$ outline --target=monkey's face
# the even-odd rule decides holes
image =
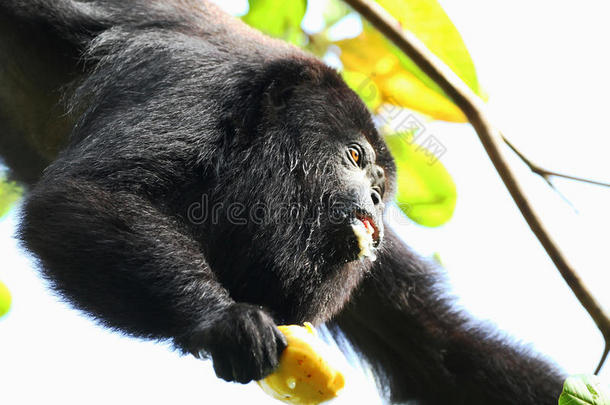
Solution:
[[[385,203],[391,199],[393,188],[394,164],[386,146],[373,125],[369,112],[358,97],[337,77],[327,73],[314,86],[310,83],[293,87],[283,110],[275,111],[276,130],[282,130],[285,136],[296,140],[297,153],[292,159],[297,163],[293,178],[298,187],[306,192],[301,199],[302,206],[314,206],[309,210],[315,213],[315,221],[309,221],[304,230],[308,231],[308,238],[318,240],[316,256],[326,265],[341,265],[362,259],[366,263],[374,259],[376,250],[383,241],[383,215]]]
[[[377,153],[365,135],[355,128],[351,128],[342,136],[331,130],[334,135],[327,135],[326,131],[313,131],[302,136],[309,139],[302,143],[302,154],[306,162],[317,162],[312,168],[306,164],[301,166],[306,190],[310,190],[309,201],[303,201],[304,206],[316,200],[316,221],[309,221],[309,231],[315,233],[320,241],[319,256],[328,264],[343,264],[362,259],[366,261],[375,259],[375,251],[383,240],[383,216],[387,185],[385,170],[377,160]]]
[[[378,152],[358,128],[348,129],[344,137],[320,128],[300,127],[303,132],[289,135],[277,131],[238,154],[246,158],[241,169],[230,180],[232,184],[224,187],[222,208],[228,223],[223,224],[223,234],[240,240],[240,246],[234,248],[247,250],[246,255],[252,258],[261,257],[266,263],[273,262],[272,267],[301,267],[305,265],[322,272],[331,271],[333,267],[359,260],[374,260],[376,250],[383,241],[384,227],[382,215],[392,187],[386,173],[388,169],[378,161]]]
[[[394,168],[392,159],[372,123],[369,112],[359,99],[334,73],[328,73],[305,83],[278,88],[279,84],[274,83],[273,94],[265,93],[262,97],[262,103],[254,134],[250,133],[248,141],[241,144],[242,150],[230,160],[241,160],[241,173],[235,174],[241,184],[236,191],[239,200],[247,203],[250,219],[249,230],[258,251],[272,250],[276,262],[278,251],[290,251],[288,260],[299,260],[321,269],[367,257],[373,258],[375,249],[383,242],[383,205],[390,198]]]

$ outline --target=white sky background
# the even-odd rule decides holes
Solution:
[[[506,135],[532,160],[549,169],[610,182],[608,107],[610,60],[607,43],[610,36],[607,5],[604,1],[561,2],[548,0],[503,2],[496,0],[440,1],[461,33],[473,57],[481,83],[490,96],[490,106]],[[458,185],[458,205],[452,222],[438,229],[428,229],[397,220],[403,238],[425,255],[438,251],[448,272],[454,293],[459,297],[459,305],[552,358],[569,373],[591,373],[604,347],[601,335],[571,293],[524,222],[491,165],[470,125],[427,122],[426,131],[442,141],[447,150],[441,159]],[[0,402],[8,404],[78,404],[137,403],[160,404],[242,403],[255,404],[275,403],[255,385],[227,384],[215,378],[210,363],[179,356],[162,345],[127,338],[101,329],[51,295],[36,274],[33,263],[17,247],[12,237],[17,221],[15,212],[0,221],[0,279],[8,285],[14,297],[12,312],[0,320]],[[543,217],[591,289],[610,310],[608,248],[610,223],[610,189],[556,179],[555,184],[578,211],[568,205],[540,179],[521,166],[520,174]],[[356,373],[349,377],[349,386],[335,404],[374,403],[373,386]],[[236,13],[243,9],[244,1],[222,3]],[[315,29],[315,10],[310,11],[306,25]],[[610,364],[602,375],[610,385]],[[323,0],[310,1],[312,9],[318,7]]]

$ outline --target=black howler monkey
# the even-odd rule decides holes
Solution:
[[[203,0],[2,0],[0,6],[0,150],[14,177],[32,186],[24,205],[20,236],[25,246],[38,257],[44,275],[63,296],[105,325],[140,337],[171,340],[182,352],[211,357],[218,377],[244,383],[271,373],[286,343],[275,325],[301,322],[326,323],[335,334],[345,336],[373,367],[394,402],[415,400],[422,404],[555,404],[561,389],[561,374],[540,358],[482,328],[454,308],[438,288],[438,273],[418,259],[382,221],[383,205],[393,198],[395,166],[364,105],[332,69],[296,48],[264,36]],[[356,223],[370,228],[378,259],[358,258],[363,252],[352,228]]]

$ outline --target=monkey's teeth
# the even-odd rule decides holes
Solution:
[[[368,219],[356,219],[352,222],[351,226],[356,237],[357,238],[360,250],[358,258],[363,259],[361,258],[368,257],[372,261],[376,260],[376,256],[374,252],[374,243],[373,238],[374,228]]]

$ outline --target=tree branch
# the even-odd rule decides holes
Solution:
[[[408,57],[448,94],[464,113],[477,133],[489,157],[523,216],[566,282],[597,325],[604,337],[607,348],[610,341],[610,319],[601,306],[580,278],[567,258],[544,225],[526,197],[524,190],[509,165],[501,133],[490,121],[484,102],[447,66],[411,33],[403,29],[399,23],[379,5],[369,0],[343,0],[368,20],[383,34],[404,52]]]
[[[533,173],[537,174],[545,179],[549,184],[549,177],[554,176],[577,181],[605,187],[610,187],[610,183],[606,183],[588,179],[564,174],[552,171],[547,170],[542,168],[523,155],[506,137],[502,136],[503,140],[506,144],[530,169]],[[554,188],[552,184],[549,185]]]

